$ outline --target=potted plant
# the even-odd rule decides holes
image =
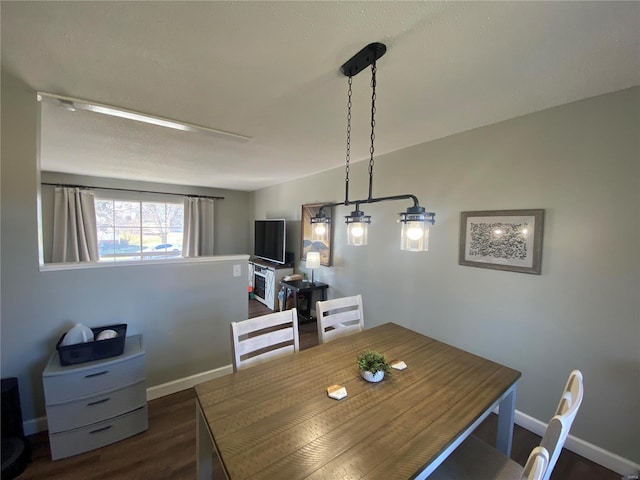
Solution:
[[[370,382],[380,382],[384,377],[385,373],[390,372],[390,365],[387,361],[384,354],[375,351],[367,350],[359,355],[357,358],[357,363],[360,369],[361,376],[366,380]]]

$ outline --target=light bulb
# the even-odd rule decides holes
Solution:
[[[418,240],[422,238],[423,236],[423,229],[419,227],[410,227],[407,231],[407,235],[409,239],[414,240]]]
[[[360,226],[355,226],[355,224],[354,224],[351,229],[351,235],[355,237],[360,237],[363,235],[364,231],[362,227]]]
[[[318,235],[324,235],[326,231],[326,226],[325,228],[324,224],[316,224],[315,229],[315,233]]]

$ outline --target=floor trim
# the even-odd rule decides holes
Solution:
[[[230,364],[225,366],[173,381],[147,388],[147,401],[148,401],[175,393],[186,389],[191,388],[200,383],[229,374],[233,372],[233,368]]]
[[[640,465],[630,460],[608,451],[574,436],[569,435],[566,440],[564,447],[571,451],[588,459],[589,460],[624,476],[636,474],[640,471]],[[548,424],[521,412],[516,409],[515,416],[515,423],[524,428],[538,435],[542,436]]]

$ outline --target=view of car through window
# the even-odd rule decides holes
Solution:
[[[182,254],[182,245],[166,243],[144,248],[143,253],[144,257],[146,253],[146,258],[171,258],[180,257]]]

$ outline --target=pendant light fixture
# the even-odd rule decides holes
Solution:
[[[355,209],[344,218],[347,225],[347,244],[357,246],[367,245],[368,236],[368,227],[371,222],[371,216],[367,215],[360,209],[360,205],[385,201],[412,200],[413,206],[408,207],[406,212],[400,212],[398,222],[402,224],[401,233],[401,249],[409,251],[428,251],[429,224],[435,224],[435,213],[426,211],[420,205],[416,196],[409,194],[373,198],[373,180],[376,98],[376,61],[386,53],[386,46],[381,43],[370,43],[340,67],[342,74],[348,77],[347,127],[345,193],[345,201],[326,204],[319,208],[319,212],[310,220],[315,232],[326,229],[326,225],[332,220],[324,213],[323,209],[341,205],[348,206],[355,205]],[[366,199],[351,201],[349,195],[350,149],[352,92],[352,77],[356,75],[371,64],[372,79],[370,153],[369,168],[369,193]]]

